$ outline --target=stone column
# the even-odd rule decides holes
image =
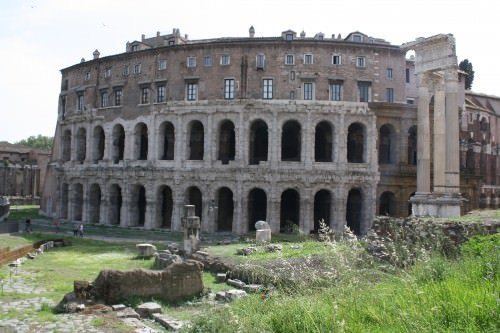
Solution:
[[[347,197],[348,193],[347,189],[344,185],[340,185],[337,189],[337,191],[334,196],[335,216],[335,224],[330,226],[337,232],[342,232],[346,223],[346,209]]]
[[[311,170],[314,159],[314,152],[315,146],[314,148],[315,143],[314,138],[315,133],[314,129],[311,124],[311,114],[307,112],[307,116],[305,128],[301,129],[302,140],[301,149],[301,159],[305,165],[306,170]]]
[[[148,230],[156,227],[156,200],[154,184],[150,183],[145,186],[146,194],[146,207],[145,218],[144,229]]]
[[[339,118],[339,122],[337,127],[335,128],[334,135],[336,138],[335,142],[336,146],[336,152],[334,155],[334,161],[340,165],[344,168],[347,162],[347,132],[345,128],[345,114],[341,113]]]
[[[128,227],[130,224],[130,209],[131,203],[130,192],[130,185],[126,185],[122,187],[122,204],[120,214],[121,219],[120,224],[120,226],[124,227]]]
[[[89,223],[90,221],[90,208],[91,210],[90,203],[90,185],[87,183],[82,183],[82,192],[83,190],[82,197],[82,222],[85,223]]]
[[[446,172],[446,188],[448,193],[454,195],[459,195],[459,125],[458,112],[458,84],[457,69],[453,68],[445,71],[445,83],[446,105],[446,111],[445,115],[446,123]]]
[[[430,136],[429,113],[429,104],[430,100],[427,82],[427,74],[418,74],[418,94],[419,98],[418,103],[418,110],[417,114],[418,122],[417,155],[417,194],[426,194],[430,193]]]
[[[310,224],[314,222],[313,205],[311,201],[312,197],[311,194],[312,194],[310,189],[305,189],[307,190],[301,191],[301,195],[300,206],[300,213],[299,215],[301,219],[299,222],[299,228],[304,234],[309,235],[311,228],[314,224]]]
[[[447,144],[446,139],[446,125],[447,123],[445,117],[445,94],[442,79],[435,83],[434,108],[434,129],[433,138],[434,142],[433,161],[433,173],[434,177],[433,192],[438,193],[445,193],[445,172]]]
[[[280,231],[280,198],[275,196],[274,194],[271,194],[271,196],[268,200],[268,222],[270,225],[273,234],[274,233],[279,233]]]
[[[105,183],[100,184],[101,194],[100,212],[99,217],[99,223],[104,225],[108,225],[109,223],[109,190],[108,192],[109,185]]]
[[[184,199],[182,195],[180,194],[175,194],[173,200],[172,222],[172,231],[181,231],[182,229],[181,220],[183,211]]]

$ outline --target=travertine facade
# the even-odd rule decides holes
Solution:
[[[87,222],[179,230],[183,204],[194,204],[202,222],[202,232],[229,231],[240,234],[249,231],[258,219],[268,220],[274,232],[290,230],[295,223],[304,233],[315,230],[321,217],[338,230],[347,224],[358,233],[365,233],[376,213],[399,215],[407,214],[408,195],[415,191],[416,134],[417,102],[413,62],[406,60],[406,49],[356,32],[344,38],[325,38],[319,33],[312,39],[286,30],[281,37],[263,38],[248,37],[190,41],[175,29],[173,34],[127,43],[126,53],[102,58],[94,51],[94,59],[62,70],[62,86],[53,162],[49,170],[52,181],[46,184],[43,208],[48,215]]]

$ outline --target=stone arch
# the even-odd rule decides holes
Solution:
[[[379,215],[386,216],[396,216],[397,203],[396,200],[394,193],[390,191],[386,191],[381,194],[381,195],[379,199]]]
[[[218,160],[222,161],[222,164],[228,164],[230,161],[235,159],[235,128],[234,123],[230,120],[225,119],[221,122],[219,127],[218,138]]]
[[[188,160],[203,160],[204,156],[204,127],[202,123],[198,120],[194,120],[189,123],[188,128],[188,143],[189,145],[187,150],[188,152]]]
[[[365,143],[366,133],[365,127],[362,123],[354,122],[348,127],[347,146],[347,159],[349,163],[363,163],[366,161],[365,154]]]
[[[121,187],[117,184],[113,184],[110,186],[109,197],[109,212],[108,216],[110,225],[121,225],[121,211],[123,199],[122,196],[122,191]]]
[[[196,186],[192,186],[187,189],[186,194],[186,204],[193,205],[195,206],[195,213],[200,219],[200,223],[202,219],[203,205],[203,199],[201,190],[197,187]]]
[[[294,120],[289,120],[284,123],[282,128],[281,143],[281,160],[284,161],[301,162],[301,144],[302,140],[301,135],[301,126],[298,121]]]
[[[363,196],[361,188],[354,188],[349,191],[347,200],[346,217],[347,227],[349,227],[354,234],[359,235],[361,234],[361,228],[363,217]]]
[[[68,211],[69,205],[68,207],[69,197],[69,186],[67,183],[63,183],[61,189],[61,201],[60,218],[63,219],[68,219],[69,216]]]
[[[379,134],[379,147],[378,151],[379,155],[379,164],[396,164],[396,154],[397,150],[396,137],[396,132],[392,124],[385,124],[380,127]]]
[[[93,131],[93,161],[96,162],[102,160],[103,160],[104,156],[105,144],[105,134],[104,129],[100,126],[96,126]]]
[[[134,133],[134,158],[137,160],[148,160],[148,129],[146,123],[140,122],[135,126]]]
[[[408,133],[408,146],[407,155],[408,164],[411,165],[417,165],[417,127],[418,126],[414,125],[409,128]]]
[[[85,128],[82,127],[77,130],[76,137],[76,160],[81,163],[83,163],[86,157],[86,132]]]
[[[329,122],[325,121],[321,121],[316,125],[315,132],[315,162],[333,162],[333,141],[334,135],[332,126]]]
[[[320,189],[322,190],[317,191],[314,197],[314,231],[317,232],[320,226],[319,221],[323,220],[326,225],[330,227],[331,220],[332,195],[330,191],[325,189]]]
[[[100,186],[96,183],[94,183],[90,186],[89,195],[89,209],[88,214],[90,223],[96,223],[96,224],[100,222],[100,217],[101,207],[102,195]]]
[[[146,221],[146,213],[147,205],[146,194],[146,190],[144,186],[140,184],[132,185],[131,193],[130,222],[130,226],[144,226]]]
[[[217,231],[232,231],[234,213],[234,209],[233,192],[227,187],[221,187],[217,192],[217,202],[216,204],[218,208],[217,213]]]
[[[293,189],[288,189],[283,192],[281,196],[280,209],[280,232],[293,232],[293,225],[299,228],[300,222],[300,195],[297,190]]]
[[[73,214],[72,219],[75,221],[82,221],[83,217],[83,185],[79,183],[75,183],[77,184],[73,184],[73,193],[72,200],[73,210]]]
[[[162,228],[171,229],[172,225],[173,202],[173,198],[172,191],[170,187],[166,185],[162,185],[158,187],[157,196],[157,202],[156,207],[157,211],[156,226]]]
[[[67,129],[66,129],[61,137],[61,158],[63,162],[70,161],[71,159],[71,143],[72,137],[71,130]]]
[[[268,132],[268,127],[265,121],[260,119],[252,121],[250,128],[250,137],[249,141],[250,145],[249,150],[249,163],[253,165],[255,164],[259,164],[260,161],[268,161],[268,139],[269,141]]]
[[[114,163],[118,163],[118,162],[123,160],[124,158],[125,144],[125,132],[123,127],[121,124],[117,124],[113,127],[112,134],[112,158]]]
[[[173,124],[169,121],[164,121],[159,128],[158,148],[159,154],[159,160],[174,160],[175,142],[175,128]]]
[[[267,195],[265,191],[259,188],[253,188],[248,195],[248,231],[255,231],[255,223],[260,220],[266,221],[267,217]]]

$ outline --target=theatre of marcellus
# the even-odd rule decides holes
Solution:
[[[288,232],[295,226],[305,233],[318,231],[320,219],[339,231],[346,225],[357,234],[366,233],[376,215],[405,216],[457,216],[475,208],[498,208],[500,204],[500,150],[496,140],[500,137],[500,98],[472,92],[464,89],[465,73],[458,70],[454,36],[441,34],[398,45],[358,32],[328,37],[321,32],[311,37],[288,30],[275,37],[256,37],[252,26],[247,37],[192,40],[178,30],[127,43],[125,53],[102,57],[96,49],[91,60],[85,60],[61,70],[62,79],[54,146],[43,190],[42,209],[47,216],[77,222],[180,231],[183,205],[194,204],[204,232],[228,232],[243,234],[252,231],[257,220],[268,221],[273,232]]]

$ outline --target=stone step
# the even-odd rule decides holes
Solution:
[[[178,331],[182,329],[188,323],[185,321],[183,321],[175,319],[164,314],[156,313],[152,315],[153,319],[168,330],[177,332]]]

